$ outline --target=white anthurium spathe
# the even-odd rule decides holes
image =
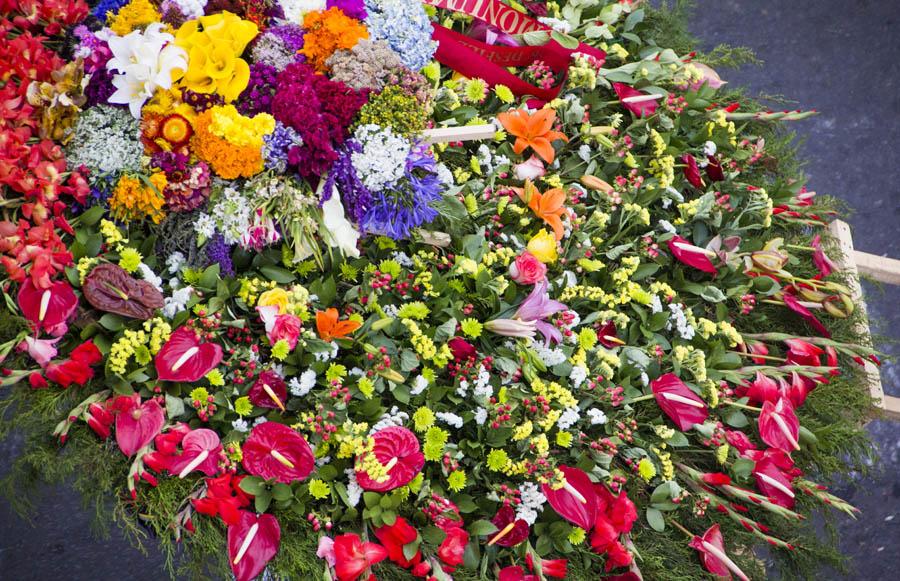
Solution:
[[[111,80],[116,90],[109,98],[109,103],[118,104],[127,104],[132,115],[136,118],[140,118],[142,108],[145,102],[151,98],[157,89],[171,89],[173,82],[173,75],[186,70],[188,61],[187,54],[183,49],[173,44],[175,38],[170,34],[162,31],[162,23],[152,23],[144,31],[136,30],[124,36],[111,35],[107,41],[113,56],[107,63],[107,69],[115,74]]]
[[[332,192],[331,197],[322,205],[323,221],[329,240],[330,247],[338,247],[346,257],[358,258],[360,254],[357,245],[360,233],[350,221],[346,219],[344,208],[339,193],[335,187]]]

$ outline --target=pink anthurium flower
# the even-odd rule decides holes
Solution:
[[[749,579],[742,571],[728,556],[725,552],[723,539],[719,525],[715,524],[708,529],[702,536],[695,536],[688,545],[699,552],[702,563],[707,570],[718,578],[731,579],[733,574],[742,581],[749,581]]]
[[[647,94],[637,90],[623,83],[612,83],[613,89],[620,100],[624,108],[632,113],[639,118],[651,116],[655,113],[658,107],[658,99],[665,99],[665,95],[651,94]]]
[[[831,334],[809,309],[808,309],[792,294],[788,292],[784,292],[782,296],[782,300],[787,307],[798,314],[812,327],[821,335],[829,339]]]
[[[267,564],[277,553],[279,548],[281,531],[277,518],[269,514],[258,515],[248,511],[241,511],[239,521],[235,524],[228,527],[227,541],[230,565],[237,581],[250,581],[258,576],[263,570]]]
[[[660,408],[678,427],[682,432],[692,429],[695,424],[702,424],[707,418],[709,414],[706,403],[680,380],[674,373],[667,373],[652,381],[651,386],[654,396]]]
[[[37,288],[29,277],[22,285],[18,294],[18,302],[23,315],[39,330],[43,330],[54,336],[60,336],[66,333],[68,319],[74,314],[78,304],[78,300],[71,286],[67,281],[56,281],[46,288]]]
[[[265,422],[254,427],[243,446],[243,456],[242,465],[248,473],[269,480],[274,480],[286,484],[305,479],[312,471],[315,464],[312,450],[304,437],[288,426],[274,422]]]
[[[274,409],[280,409],[282,412],[286,410],[284,403],[287,397],[287,386],[285,382],[278,374],[273,371],[263,371],[260,375],[249,391],[248,396],[252,404],[259,407]]]
[[[796,496],[791,483],[791,478],[778,466],[774,457],[765,456],[757,461],[752,473],[755,478],[757,489],[765,495],[774,503],[787,508],[793,508]]]
[[[745,395],[752,403],[776,402],[781,396],[779,389],[779,383],[773,379],[766,376],[759,372],[757,372],[754,382],[750,383]]]
[[[124,455],[130,457],[146,446],[160,433],[165,422],[165,411],[159,404],[156,399],[150,399],[142,403],[139,394],[135,393],[130,396],[120,396],[115,399],[113,406],[118,412],[115,423],[117,444]]]
[[[802,406],[809,394],[817,386],[816,382],[809,378],[801,376],[797,372],[792,372],[790,383],[781,380],[780,390],[783,397],[789,399],[795,410]]]
[[[513,566],[508,566],[500,570],[498,574],[498,581],[538,581],[539,578],[535,575],[530,574],[526,574],[522,566],[512,565]]]
[[[690,85],[691,90],[696,90],[702,87],[704,84],[708,86],[712,89],[717,89],[728,82],[723,81],[716,71],[704,63],[694,62],[691,64],[702,74],[701,78]]]
[[[61,336],[54,339],[39,339],[31,337],[26,337],[19,347],[23,350],[27,350],[28,354],[38,363],[41,368],[46,368],[49,363],[58,353],[55,344],[63,338]]]
[[[425,461],[424,456],[420,450],[420,444],[414,433],[407,428],[392,426],[378,431],[372,436],[375,442],[372,452],[379,463],[385,467],[388,477],[382,481],[375,480],[366,472],[357,467],[356,474],[358,484],[364,489],[379,492],[386,492],[407,484],[421,471]]]
[[[498,530],[496,533],[492,534],[488,541],[488,546],[497,545],[504,547],[512,547],[519,544],[528,538],[529,532],[529,527],[527,522],[522,519],[517,519],[515,510],[509,506],[502,506],[491,520]]]
[[[702,271],[715,275],[718,271],[710,259],[716,256],[715,252],[694,245],[682,237],[676,235],[671,238],[667,244],[670,251],[677,260],[682,263]]]
[[[219,471],[219,456],[222,449],[221,441],[217,433],[212,430],[203,428],[192,431],[182,438],[181,445],[183,450],[181,454],[173,457],[169,462],[168,471],[183,479],[190,473],[196,470],[210,476],[216,475]]]
[[[758,427],[761,439],[768,445],[789,453],[794,450],[799,450],[799,421],[789,400],[781,397],[776,404],[768,401],[763,404],[758,420]]]
[[[560,465],[559,470],[565,475],[566,481],[564,486],[555,490],[548,484],[542,484],[542,492],[550,504],[561,517],[586,531],[590,531],[594,526],[597,519],[597,515],[601,508],[593,483],[585,472],[578,468]]]
[[[703,189],[705,186],[696,160],[691,154],[686,153],[683,154],[681,159],[685,166],[683,170],[684,176],[691,185],[699,189]]]
[[[155,363],[158,379],[162,381],[170,381],[193,382],[199,380],[220,363],[223,357],[222,349],[220,345],[210,342],[201,342],[196,332],[188,327],[180,327],[172,333],[169,339],[156,356]]]
[[[833,272],[839,270],[838,266],[826,255],[821,243],[821,236],[817,234],[811,241],[811,246],[814,250],[812,258],[814,264],[822,277],[827,277]]]

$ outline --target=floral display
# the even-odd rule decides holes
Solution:
[[[148,528],[170,554],[171,573],[259,578],[491,580],[764,578],[753,548],[764,544],[786,573],[804,577],[817,566],[840,561],[803,521],[822,507],[857,512],[819,483],[861,466],[867,398],[860,365],[877,357],[858,333],[860,319],[824,228],[835,203],[806,189],[775,122],[804,119],[812,112],[771,111],[727,87],[714,69],[728,57],[695,54],[671,13],[639,2],[467,2],[396,0],[72,0],[1,2],[0,269],[5,300],[0,328],[1,435],[20,431],[29,441],[4,490],[31,491],[27,478],[71,480],[138,537]]]

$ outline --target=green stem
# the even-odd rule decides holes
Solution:
[[[756,359],[757,358],[769,360],[782,362],[786,362],[788,359],[773,356],[763,355],[759,355],[751,353],[746,353],[739,351],[735,351],[733,350],[729,353],[735,353],[743,356],[752,358]]]
[[[741,409],[758,413],[759,413],[763,410],[761,408],[726,400],[724,400],[720,403]]]
[[[623,402],[623,405],[629,405],[631,404],[649,400],[654,398],[656,396],[653,394],[647,394],[630,399]]]

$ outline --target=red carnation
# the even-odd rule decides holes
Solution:
[[[439,547],[438,552],[438,557],[450,568],[454,568],[463,563],[465,550],[469,540],[469,534],[462,527],[457,527],[446,530],[446,536]]]
[[[206,479],[206,495],[202,498],[192,500],[192,504],[197,512],[213,517],[220,516],[226,525],[234,525],[239,523],[241,514],[240,508],[250,506],[250,497],[240,487],[240,483],[244,476],[236,476],[231,473],[227,472],[218,477]]]
[[[47,379],[67,388],[73,384],[82,386],[95,376],[92,366],[102,361],[102,354],[93,342],[89,340],[75,348],[70,354],[69,358],[59,363],[51,363],[47,365],[46,372]]]

